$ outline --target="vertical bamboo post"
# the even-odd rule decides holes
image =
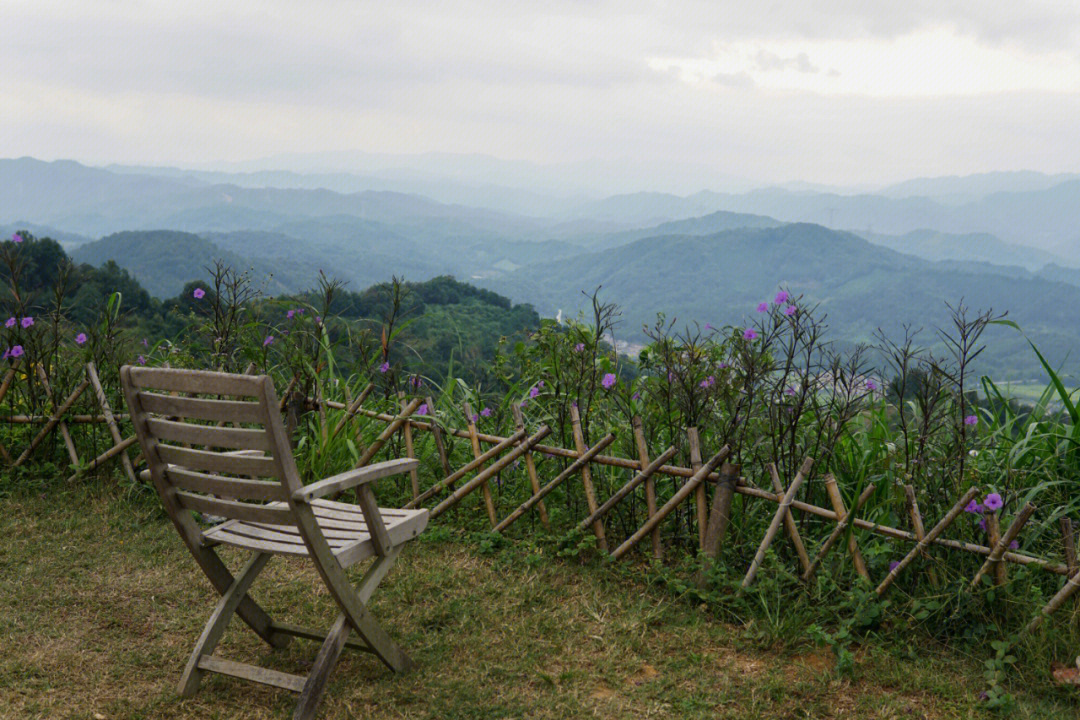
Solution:
[[[123,438],[111,409],[105,392],[93,362],[87,362],[86,370],[106,422],[107,426],[115,444],[121,443]],[[131,461],[126,452],[122,452],[120,456],[122,467],[132,484],[138,484]]]
[[[707,512],[707,502],[706,483],[700,483],[695,490],[696,525],[697,525],[700,551],[704,549],[708,521]],[[687,431],[691,468],[695,473],[701,466],[702,462],[698,429],[690,426]]]
[[[65,421],[61,419],[57,425],[66,448],[69,457],[74,465],[78,466],[80,462],[74,443],[72,439],[67,425]],[[38,364],[36,368],[37,374],[47,397],[55,406],[55,400],[46,374],[42,365]]]
[[[740,466],[725,462],[721,467],[718,486],[714,496],[707,529],[704,552],[707,557],[714,561],[718,558],[724,537],[730,518],[730,512],[736,486],[741,470]]]
[[[415,455],[412,432],[411,423],[407,420],[402,426],[406,455],[410,459],[415,459]],[[419,482],[417,470],[414,468],[409,471],[412,495],[414,501],[419,495]],[[404,391],[398,391],[398,397],[402,412],[406,408],[407,404]]]
[[[16,359],[8,369],[4,376],[2,383],[0,383],[0,403],[6,395],[14,378],[16,370],[19,365],[19,359]],[[9,466],[13,461],[6,448],[0,442],[0,455]]]
[[[789,509],[784,515],[783,521],[785,529],[789,536],[794,547],[804,573],[808,572],[810,568],[810,559],[797,527],[793,515]],[[768,463],[767,470],[771,479],[772,485],[778,497],[783,497],[785,490],[774,463]]]
[[[435,404],[432,396],[427,396],[425,399],[430,417],[430,428],[436,447],[437,452],[444,477],[451,475],[452,471],[448,461],[447,453],[441,428],[435,415]]]
[[[586,497],[589,514],[597,512],[598,506],[588,464],[584,464],[581,470],[581,475]],[[572,405],[570,409],[571,415],[573,435],[576,449],[579,454],[584,453],[587,449],[582,431],[579,412],[576,406]],[[601,551],[606,553],[608,549],[602,520],[598,520],[593,523],[593,529],[597,542],[597,546]]]
[[[530,485],[533,495],[540,493],[540,486],[535,466],[533,454],[530,450],[525,453],[524,460]],[[516,431],[523,431],[525,427],[523,415],[519,405],[515,404],[512,407],[512,413]],[[536,505],[539,517],[545,529],[550,530],[550,523],[546,508],[542,500],[539,500]]]
[[[846,514],[845,505],[836,480],[832,473],[828,473],[825,478],[825,487],[837,516],[838,523]],[[857,544],[854,534],[849,534],[848,545],[854,566],[858,574],[869,581],[870,577],[863,558]]]
[[[781,499],[778,508],[770,525],[741,584],[742,589],[752,584],[770,546],[782,523],[784,515],[788,512],[792,501],[799,488],[809,474],[814,462],[813,458],[806,457],[787,491]]]
[[[648,449],[641,418],[636,415],[632,419],[632,431],[642,471],[650,465]],[[657,512],[657,502],[654,478],[650,475],[645,481],[645,491],[647,518],[651,519]],[[659,526],[652,531],[651,537],[653,557],[658,560],[662,558],[663,553]]]
[[[905,484],[904,489],[912,524],[917,540],[920,541],[926,536],[923,519],[917,503],[917,500],[914,488],[911,484]],[[936,573],[933,567],[927,569],[927,573],[932,585],[936,588],[939,585]],[[924,552],[923,556],[929,559],[930,555]]]
[[[473,410],[470,404],[466,401],[464,404],[464,410],[466,417],[469,437],[473,453],[475,458],[480,457],[481,453],[478,436],[478,432],[474,418]],[[483,499],[490,523],[493,528],[498,524],[493,498],[486,478],[481,484],[481,488]],[[484,470],[481,466],[480,471]]]
[[[1078,564],[1076,549],[1076,542],[1074,538],[1074,529],[1071,519],[1064,515],[1060,520],[1060,525],[1067,567],[1070,575],[1075,574],[1080,568]]]
[[[991,512],[985,516],[988,539],[988,544],[993,548],[1001,541],[1000,520],[997,512]],[[1007,572],[1006,563],[999,561],[992,563],[995,584],[1000,586],[1005,584],[1007,580]]]

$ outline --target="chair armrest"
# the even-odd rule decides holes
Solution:
[[[403,473],[418,468],[419,462],[414,459],[405,458],[387,461],[370,465],[344,472],[303,487],[295,492],[292,497],[294,501],[307,503],[314,499],[319,498],[332,494],[385,477]]]

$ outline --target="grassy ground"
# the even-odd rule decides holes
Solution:
[[[689,603],[611,569],[552,558],[533,549],[512,548],[484,554],[475,545],[439,528],[408,548],[374,600],[373,609],[411,653],[419,669],[396,678],[368,654],[346,652],[332,677],[320,717],[411,718],[976,718],[992,716],[976,699],[983,686],[978,661],[924,646],[914,661],[894,649],[861,648],[851,677],[837,675],[830,653],[797,643],[781,649],[750,643],[744,628],[725,625]],[[188,653],[216,598],[168,523],[152,503],[117,500],[115,490],[52,490],[32,495],[18,494],[0,499],[0,718],[289,718],[296,698],[291,693],[211,674],[193,699],[180,700],[173,691]],[[335,608],[305,563],[277,559],[269,565],[252,593],[275,617],[310,626],[329,626]],[[270,651],[237,620],[217,651],[226,657],[305,674],[317,645],[299,640],[283,651]],[[1021,718],[1076,717],[1077,706],[1064,691],[1047,694],[1044,689],[1016,691],[1019,705],[1006,715]]]

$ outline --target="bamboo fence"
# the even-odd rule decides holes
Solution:
[[[800,562],[802,580],[810,582],[831,550],[846,536],[853,569],[863,578],[870,579],[853,528],[913,544],[876,587],[876,595],[883,596],[907,568],[929,557],[928,550],[937,547],[986,557],[970,584],[971,591],[989,573],[994,584],[1007,582],[1007,564],[1020,564],[1065,577],[1065,584],[1025,627],[1030,633],[1080,589],[1080,572],[1072,522],[1062,518],[1065,564],[1008,549],[1037,508],[1028,503],[1004,531],[994,522],[989,528],[990,546],[944,537],[945,532],[979,491],[972,486],[930,530],[926,532],[912,487],[905,486],[912,531],[871,522],[857,516],[875,489],[868,485],[848,510],[832,475],[822,477],[832,509],[795,499],[800,488],[812,475],[814,458],[805,458],[796,475],[786,485],[773,464],[765,468],[772,490],[751,485],[736,466],[725,462],[732,448],[721,447],[704,462],[696,428],[688,429],[689,467],[670,463],[678,452],[671,446],[650,460],[640,418],[633,418],[631,433],[638,456],[636,460],[603,453],[617,440],[611,433],[587,447],[575,407],[571,413],[574,449],[543,443],[552,430],[542,425],[530,434],[519,409],[514,413],[515,433],[507,437],[479,432],[471,408],[465,405],[466,429],[442,426],[435,418],[419,419],[415,414],[423,402],[433,409],[432,398],[399,398],[396,415],[362,407],[372,390],[371,384],[355,399],[343,402],[308,397],[307,408],[325,415],[326,408],[345,412],[331,431],[324,420],[322,433],[337,436],[353,421],[363,417],[386,425],[361,454],[357,467],[370,463],[393,437],[400,436],[407,456],[415,456],[415,432],[432,435],[443,477],[421,490],[419,475],[410,476],[412,499],[405,507],[430,507],[434,519],[479,490],[491,529],[500,533],[534,510],[546,530],[551,524],[543,499],[555,489],[577,478],[585,498],[588,513],[574,526],[580,531],[593,533],[598,551],[619,561],[644,539],[650,538],[649,555],[656,560],[664,554],[661,526],[684,503],[697,528],[696,547],[706,562],[718,563],[736,495],[776,504],[776,509],[743,580],[742,588],[752,585],[768,551],[783,528]],[[120,424],[129,421],[127,414],[114,412],[93,363],[85,365],[85,378],[63,399],[54,396],[45,373],[38,367],[38,379],[52,409],[47,413],[0,415],[2,424],[41,426],[15,460],[0,442],[0,458],[11,467],[22,466],[51,434],[59,433],[75,470],[69,482],[116,460],[129,480],[137,482],[136,464],[127,451],[136,443],[133,433],[124,438]],[[500,520],[489,483],[519,459],[526,464],[529,497]],[[604,520],[620,504],[644,491],[647,520],[610,551]],[[89,462],[79,458],[71,431],[103,424],[112,443]],[[796,512],[834,522],[835,526],[810,558],[795,518]],[[589,466],[634,471],[632,478],[607,498],[598,498]],[[447,459],[446,437],[468,439],[474,458],[455,471]],[[561,459],[566,465],[548,483],[541,485],[534,459],[539,456]],[[31,382],[15,362],[0,379],[0,404],[17,378]],[[659,507],[655,482],[658,477],[671,478],[676,484],[673,494]],[[96,410],[76,414],[72,409],[89,387]],[[708,486],[715,486],[710,504]],[[939,582],[928,568],[931,582]]]

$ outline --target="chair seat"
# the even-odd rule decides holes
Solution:
[[[339,563],[346,567],[374,556],[375,551],[361,508],[352,504],[319,499],[311,502],[317,522]],[[308,549],[296,526],[272,524],[237,520],[228,520],[203,532],[204,538],[210,541],[257,551],[283,555],[309,556]],[[380,514],[394,546],[418,536],[427,525],[429,512],[425,509],[414,510],[390,508],[380,508]],[[285,502],[268,503],[268,507],[288,507]]]

